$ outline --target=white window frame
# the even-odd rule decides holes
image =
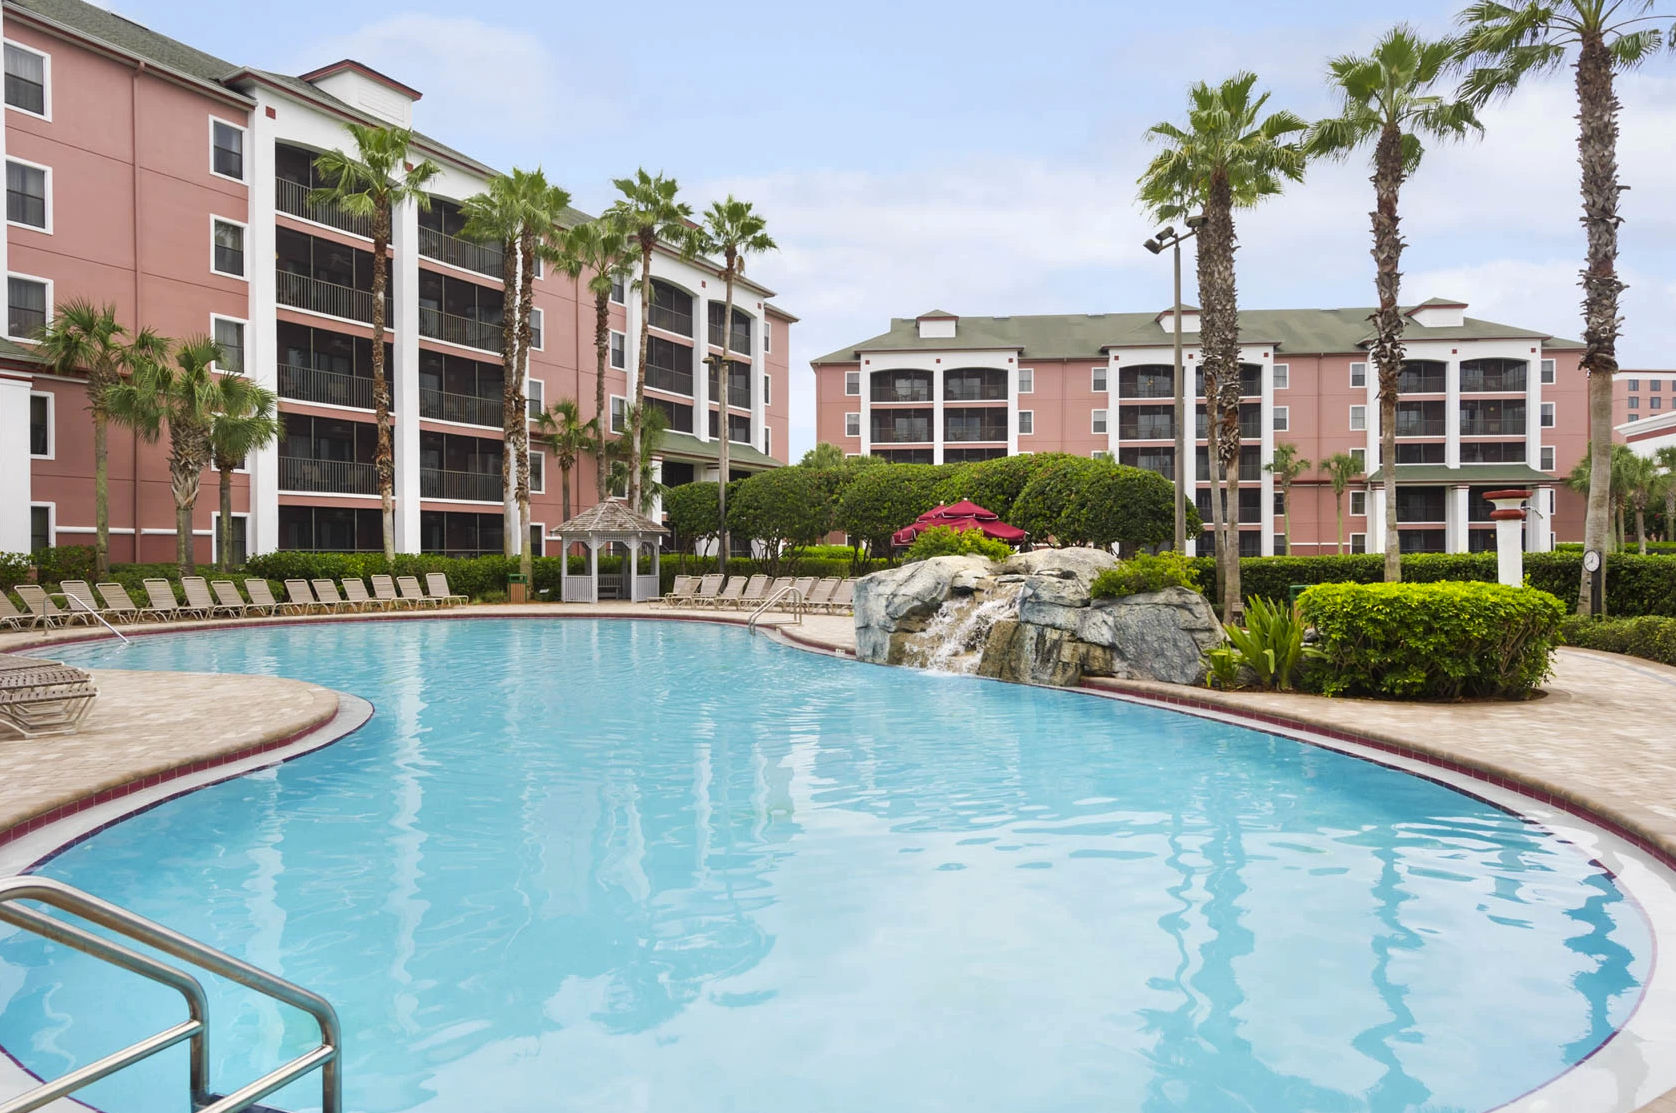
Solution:
[[[210,273],[219,277],[230,277],[249,283],[249,273],[251,262],[249,227],[247,223],[215,214],[210,214]],[[240,274],[219,271],[215,265],[215,230],[218,223],[238,227],[241,231],[242,250],[246,273]]]
[[[1273,363],[1272,383],[1275,390],[1289,389],[1289,363]]]
[[[845,397],[860,397],[862,392],[862,373],[858,370],[845,371],[844,392]],[[852,382],[856,389],[850,389]]]
[[[1368,492],[1364,491],[1349,491],[1350,498],[1349,515],[1353,517],[1365,517],[1367,513],[1366,502]]]
[[[1091,391],[1095,393],[1109,393],[1108,380],[1108,368],[1103,366],[1094,366],[1090,370]]]
[[[542,257],[538,253],[533,260],[533,265],[532,276],[534,280],[540,280],[544,279],[544,262]]]
[[[532,344],[530,351],[545,351],[545,323],[544,314],[541,308],[532,306],[530,311],[534,318],[531,323],[532,327],[532,336],[538,332],[542,340],[540,344]]]
[[[530,466],[531,478],[530,490],[531,494],[546,494],[547,465],[546,454],[543,450],[530,449],[529,455],[532,460],[538,457],[542,460],[540,471],[541,484],[538,488],[534,482],[536,467]]]
[[[861,434],[861,414],[857,412],[846,412],[844,416],[844,437],[854,437],[859,438]],[[852,418],[854,430],[851,433]]]
[[[531,373],[525,372],[524,392],[526,396],[526,414],[529,420],[533,421],[537,419],[536,415],[545,410],[545,385],[544,380],[535,378]],[[533,414],[529,412],[529,403],[534,400],[530,388],[532,384],[539,386],[542,392],[541,405]]]
[[[1098,449],[1091,452],[1091,459],[1105,459],[1109,458],[1110,454],[1107,450],[1102,450]]]
[[[1555,428],[1557,419],[1556,403],[1545,401],[1540,403],[1539,416],[1539,428]]]
[[[249,130],[243,126],[212,114],[209,118],[208,132],[209,140],[209,169],[212,176],[244,185],[248,183],[246,177],[237,178],[221,173],[215,169],[215,128],[218,123],[241,133],[241,162],[248,174],[250,157]]]
[[[1034,394],[1034,368],[1018,368],[1017,394]]]
[[[625,275],[616,277],[612,283],[608,296],[608,303],[626,307],[626,300],[629,284],[629,277]]]
[[[1364,404],[1354,404],[1349,406],[1348,419],[1350,432],[1367,432],[1367,413],[1368,407]]]
[[[30,453],[30,458],[37,460],[52,460],[56,458],[56,397],[54,393],[47,391],[29,391],[30,398],[41,397],[46,399],[47,450],[45,454]]]
[[[1289,431],[1289,406],[1274,406],[1273,410],[1272,427],[1274,432],[1284,432]]]
[[[1367,450],[1365,446],[1354,446],[1349,449],[1349,455],[1358,463],[1358,470],[1357,474],[1367,475]]]
[[[3,44],[36,55],[43,59],[43,113],[38,113],[7,103],[3,106],[9,111],[16,111],[25,116],[51,122],[53,101],[52,55],[16,40],[5,38]]]
[[[1033,418],[1033,410],[1019,410],[1018,415],[1018,436],[1034,435]]]
[[[44,225],[38,226],[19,221],[14,221],[8,218],[6,222],[8,226],[26,229],[40,234],[49,235],[53,234],[54,222],[54,202],[53,169],[48,166],[7,154],[6,163],[14,163],[43,172],[44,210]]]
[[[772,352],[772,321],[765,316],[762,322],[762,338],[763,350],[765,354]]]
[[[31,501],[30,506],[31,511],[37,508],[46,508],[48,518],[48,537],[49,547],[56,547],[57,543],[58,524],[56,510],[56,502],[50,501]]]
[[[1539,450],[1539,470],[1547,472],[1555,471],[1557,466],[1555,445],[1540,445]]]
[[[1357,553],[1356,546],[1359,538],[1362,548],[1361,553],[1366,556],[1367,550],[1367,532],[1356,532],[1348,535],[1347,539],[1348,543],[1348,552],[1353,554]]]
[[[627,333],[615,330],[608,330],[608,364],[612,369],[621,370],[627,370]],[[622,350],[621,363],[617,362],[615,342],[620,339],[622,343]]]
[[[765,407],[772,405],[772,376],[766,373],[762,375],[762,400]]]
[[[1539,379],[1540,385],[1555,385],[1557,381],[1557,360],[1550,358],[1539,359]]]
[[[1097,408],[1091,411],[1091,434],[1100,435],[1108,435],[1109,427],[1109,413],[1107,409]]]
[[[628,406],[628,400],[625,396],[609,395],[607,405],[607,432],[613,434],[622,434],[628,432],[630,428],[627,412]],[[616,427],[616,406],[618,402],[622,403],[624,413],[623,418],[623,427],[620,429]]]
[[[1349,363],[1349,386],[1354,389],[1362,389],[1366,387],[1368,366],[1367,362],[1358,362]]]
[[[772,429],[765,423],[763,427],[763,445],[762,450],[765,455],[771,455],[772,451]]]
[[[6,276],[8,280],[15,278],[43,284],[45,292],[45,324],[50,326],[55,317],[54,280],[47,278],[15,271],[8,271]],[[6,337],[15,342],[33,344],[40,342],[36,338],[14,336],[9,333],[9,289],[8,291],[8,307]]]
[[[212,543],[212,560],[218,564],[220,555],[218,549],[221,542],[220,513],[218,508],[211,511],[212,521],[211,525]],[[249,512],[242,512],[234,511],[230,516],[234,519],[246,519],[246,542],[247,556],[252,555],[249,550],[251,537],[249,520],[251,516]]]
[[[215,326],[217,321],[223,321],[238,324],[242,330],[243,349],[242,354],[245,366],[237,372],[248,377],[249,371],[249,331],[250,322],[246,319],[237,318],[226,314],[212,313],[210,317],[209,339],[215,342]],[[219,372],[226,373],[228,369],[222,368],[218,362],[211,365]]]

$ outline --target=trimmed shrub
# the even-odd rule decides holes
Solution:
[[[1016,501],[1027,484],[1042,471],[1063,461],[1078,458],[1062,452],[1002,457],[956,465],[952,473],[941,482],[936,493],[938,501],[947,504],[967,499],[997,514],[1002,521],[1011,523]]]
[[[1307,676],[1312,686],[1327,695],[1352,694],[1432,700],[1523,697],[1548,676],[1565,609],[1559,599],[1544,591],[1486,583],[1320,584],[1301,594],[1299,610],[1320,635],[1318,661]]]
[[[1141,554],[1121,562],[1118,566],[1098,573],[1092,582],[1090,592],[1091,598],[1121,598],[1135,594],[1158,591],[1171,587],[1184,587],[1200,591],[1200,574],[1195,562],[1172,550],[1155,555]]]
[[[253,556],[246,563],[245,574],[280,581],[291,578],[328,578],[339,580],[346,576],[365,578],[373,574],[414,575],[420,578],[431,571],[444,573],[453,591],[478,599],[490,591],[506,591],[508,573],[517,571],[517,560],[498,555],[463,558],[429,554],[398,554],[393,562],[386,562],[382,553],[337,553],[284,550]],[[543,563],[552,561],[551,580],[556,599],[557,558],[536,558],[531,574],[537,589],[543,584]]]
[[[1676,618],[1653,616],[1613,619],[1597,619],[1572,615],[1567,618],[1561,628],[1562,639],[1566,645],[1636,656],[1676,667]]]
[[[96,551],[93,545],[66,545],[44,548],[34,553],[32,559],[38,570],[38,578],[42,584],[56,584],[65,579],[92,581],[96,579]],[[178,574],[178,566],[171,563],[170,568]]]
[[[32,559],[27,553],[0,553],[0,590],[7,590],[16,584],[28,582]]]
[[[663,508],[680,551],[694,552],[696,542],[715,538],[719,529],[719,495],[718,484],[714,482],[693,482],[670,487],[663,495]]]
[[[977,529],[958,531],[946,526],[936,526],[922,532],[908,549],[904,559],[908,562],[920,561],[936,556],[961,555],[978,555],[993,561],[1002,561],[1012,555],[1012,549],[1003,542],[989,538]]]
[[[1051,537],[1061,544],[1105,548],[1119,544],[1142,547],[1168,543],[1174,538],[1174,488],[1170,481],[1149,470],[1119,465],[1107,459],[1061,456],[1048,459],[1023,488],[1012,508],[1012,523],[1040,541]],[[1189,508],[1189,532],[1197,532],[1200,526],[1195,509]]]
[[[729,485],[726,525],[733,534],[761,542],[767,555],[765,573],[777,575],[786,555],[785,550],[818,543],[830,528],[831,515],[819,473],[811,469],[793,467],[766,470]]]
[[[832,526],[865,544],[871,555],[888,554],[892,534],[915,521],[920,515],[938,505],[937,489],[952,470],[947,466],[909,464],[891,464],[858,469],[841,496]]]

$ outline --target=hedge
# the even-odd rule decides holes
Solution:
[[[1636,656],[1676,667],[1676,619],[1657,616],[1610,619],[1596,619],[1574,615],[1567,618],[1560,631],[1566,645]]]
[[[1434,583],[1322,584],[1305,591],[1299,599],[1300,612],[1319,634],[1306,680],[1309,686],[1328,695],[1350,694],[1435,700],[1467,698],[1521,698],[1548,676],[1565,611],[1560,600],[1547,592],[1490,583]]]

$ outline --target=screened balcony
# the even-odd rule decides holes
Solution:
[[[1242,439],[1261,437],[1261,403],[1242,403],[1239,409],[1239,431]],[[1196,438],[1205,439],[1208,434],[1208,422],[1206,408],[1203,404],[1196,407]]]
[[[933,439],[932,430],[933,413],[932,409],[904,409],[876,412],[870,415],[870,440],[872,444],[915,443],[931,443]]]
[[[933,400],[933,372],[920,370],[884,370],[870,372],[870,401],[884,403],[929,402]]]
[[[1008,426],[1006,409],[998,407],[975,407],[946,410],[944,414],[944,441],[949,442],[1003,442],[1007,440]]]
[[[282,305],[349,320],[370,324],[373,318],[373,257],[369,252],[286,228],[278,228],[276,232],[276,300]],[[386,327],[390,327],[393,317],[392,303],[387,291],[385,311]]]
[[[752,351],[752,318],[735,303],[733,313],[733,328],[728,350],[735,353],[750,355]],[[721,348],[720,339],[726,327],[726,302],[710,301],[708,305],[709,321],[708,334],[710,346]]]
[[[1173,447],[1156,446],[1158,447],[1119,447],[1118,463],[1124,465],[1153,471],[1173,481],[1176,477],[1175,468],[1175,451]]]
[[[1002,369],[985,369],[976,368],[951,370],[944,372],[944,401],[1005,401],[1007,397],[1007,372]]]
[[[419,334],[423,337],[497,353],[501,350],[504,301],[502,291],[465,280],[422,270],[419,280]]]
[[[373,407],[372,340],[281,320],[277,325],[278,343],[278,393],[282,398],[372,411]],[[394,403],[393,346],[387,343],[385,347],[386,380]]]
[[[458,204],[442,198],[432,197],[428,210],[421,210],[418,215],[418,251],[421,256],[497,278],[503,278],[504,255],[501,244],[468,239],[462,235],[465,219]]]
[[[1172,398],[1174,394],[1174,368],[1170,365],[1139,365],[1120,368],[1118,372],[1119,398]]]
[[[1399,391],[1404,394],[1446,393],[1447,364],[1439,361],[1423,360],[1405,360],[1402,365],[1398,375]]]
[[[1461,435],[1509,436],[1516,435],[1523,436],[1526,432],[1526,404],[1523,399],[1515,400],[1464,400],[1460,403]]]
[[[504,376],[500,365],[432,351],[420,351],[419,402],[420,416],[424,418],[499,428],[503,427]]]
[[[1397,407],[1395,433],[1396,437],[1428,437],[1445,435],[1445,403],[1441,400],[1420,402],[1399,402]]]
[[[1240,365],[1241,389],[1241,397],[1261,397],[1261,365],[1245,363]],[[1202,366],[1195,370],[1195,394],[1199,397],[1204,397],[1205,372]]]
[[[420,436],[420,494],[422,498],[462,501],[501,502],[503,498],[502,459],[502,441],[457,434],[423,431]]]
[[[281,414],[283,432],[279,447],[279,488],[282,492],[371,495],[379,493],[376,471],[377,430],[371,423],[320,417],[294,413]]]
[[[334,205],[316,205],[309,202],[310,192],[326,184],[313,164],[320,152],[281,142],[275,144],[275,201],[278,211],[362,237],[372,238],[372,216],[349,214]]]
[[[1243,482],[1259,482],[1262,477],[1262,471],[1259,446],[1242,444],[1240,451],[1238,481]],[[1207,447],[1198,447],[1195,451],[1196,480],[1200,482],[1209,482],[1211,464]]]
[[[665,281],[654,278],[652,284],[649,320],[650,325],[678,335],[689,337],[695,336],[693,297],[683,290]]]
[[[1122,406],[1119,410],[1119,440],[1171,439],[1175,436],[1174,407],[1163,405]]]
[[[729,373],[728,377],[729,407],[750,408],[752,370],[750,365],[736,360],[727,361]],[[714,363],[707,366],[709,397],[710,401],[720,404],[720,379],[718,369]]]
[[[1462,361],[1460,367],[1461,392],[1524,392],[1527,388],[1528,365],[1525,361],[1505,358],[1481,358]]]

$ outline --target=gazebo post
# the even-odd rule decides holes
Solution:
[[[590,559],[590,602],[597,604],[599,600],[598,589],[599,585],[598,572],[598,543],[596,538],[589,536],[587,542]]]
[[[661,541],[655,537],[651,540],[652,570],[652,575],[657,586],[654,598],[661,594],[661,573],[660,569]]]
[[[560,544],[561,572],[561,589],[559,603],[568,602],[567,580],[568,576],[568,544],[562,534],[559,536]]]

